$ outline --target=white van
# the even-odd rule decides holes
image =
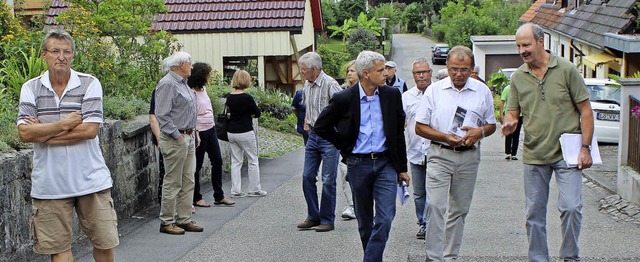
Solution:
[[[593,111],[594,119],[594,133],[597,138],[598,142],[613,143],[619,143],[620,121],[620,112],[621,92],[620,85],[615,81],[608,79],[584,78],[590,97],[590,103]]]

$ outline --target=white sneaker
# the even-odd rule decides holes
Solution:
[[[191,212],[192,210],[192,214],[195,214],[196,213],[196,209],[195,206],[192,205]]]
[[[356,219],[356,216],[353,207],[349,206],[346,206],[344,210],[341,215],[342,218],[347,219]]]
[[[232,199],[233,198],[242,198],[247,196],[247,193],[241,192],[239,193],[233,193],[230,195]]]
[[[250,197],[262,197],[267,195],[267,192],[262,190],[258,190],[260,191],[249,192],[247,195]]]

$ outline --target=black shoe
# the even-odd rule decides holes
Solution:
[[[510,160],[511,159],[511,155],[509,155],[507,154],[505,158],[505,160]]]
[[[517,160],[519,159],[515,156],[511,156],[511,158],[509,159],[513,160]]]
[[[420,227],[418,233],[416,234],[416,238],[419,239],[425,239],[426,231],[426,225],[420,225]]]

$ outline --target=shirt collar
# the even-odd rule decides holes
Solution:
[[[186,83],[186,78],[181,77],[181,76],[174,72],[170,70],[170,71],[167,73],[171,76],[178,82],[182,83]]]
[[[321,71],[317,78],[313,81],[314,82],[306,80],[311,84],[311,86],[315,85],[317,86],[321,86],[323,85],[325,81],[326,75],[324,72],[325,71]]]
[[[546,51],[550,54],[550,58],[547,68],[548,66],[548,69],[556,67],[558,64],[558,57],[554,54],[548,51]],[[529,65],[530,64],[525,63],[523,68],[525,72],[530,73],[532,73],[532,71]]]
[[[360,83],[359,81],[358,83],[359,97],[361,99],[365,99],[367,96],[363,88]],[[377,86],[374,92],[374,96],[379,94],[379,89]]]
[[[80,86],[81,84],[80,79],[77,72],[72,69],[70,69],[70,77],[68,81],[67,85],[64,90],[70,90]],[[40,79],[41,82],[44,86],[53,91],[53,88],[50,79],[50,72],[51,71],[47,70]]]
[[[473,83],[474,81],[481,82],[478,80],[476,80],[470,77],[469,77],[466,82],[465,85],[460,91],[461,92],[465,90],[477,91],[477,85]],[[449,88],[457,90],[454,86],[452,82],[450,77],[448,77],[440,81],[447,81],[441,86],[443,90],[444,89],[448,89]]]

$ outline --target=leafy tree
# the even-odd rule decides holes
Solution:
[[[402,14],[402,23],[407,26],[407,31],[412,32],[417,32],[418,26],[425,23],[426,5],[420,3],[415,2],[408,5],[404,10]]]
[[[365,1],[359,0],[341,0],[338,4],[338,8],[336,13],[337,25],[342,27],[342,23],[347,20],[356,18],[360,13],[366,13],[366,5]]]
[[[337,77],[342,74],[342,65],[350,60],[350,54],[341,52],[334,51],[324,45],[318,46],[317,52],[321,58],[323,63],[323,70],[326,74],[330,76]]]
[[[338,6],[333,0],[321,0],[323,25],[326,27],[333,25],[336,25],[338,21],[337,15],[338,11],[339,13]]]
[[[69,0],[72,4],[67,10],[59,14],[56,21],[67,29],[75,38],[78,51],[74,58],[74,68],[96,75],[101,81],[106,95],[133,96],[149,99],[152,90],[161,76],[160,63],[162,59],[179,48],[177,40],[164,31],[150,31],[155,15],[168,11],[162,0],[107,0],[99,1]]]

